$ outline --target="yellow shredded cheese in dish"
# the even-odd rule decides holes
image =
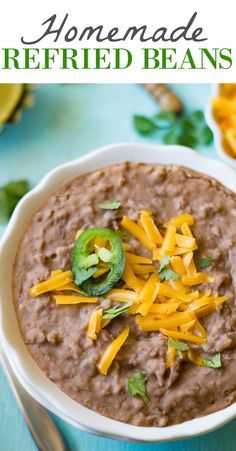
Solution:
[[[128,327],[123,330],[123,331],[114,341],[110,343],[104,352],[99,361],[97,365],[98,370],[101,374],[106,375],[110,367],[118,352],[121,348],[128,337],[130,328]]]
[[[97,297],[87,297],[83,296],[63,295],[55,295],[54,298],[56,302],[56,304],[65,305],[72,304],[91,303],[97,303],[98,299]]]
[[[167,336],[171,338],[188,341],[199,344],[202,344],[206,342],[206,338],[197,336],[193,334],[189,333],[184,333],[172,330],[162,329],[161,327],[160,331],[162,334]]]
[[[185,223],[186,223],[191,226],[194,225],[195,221],[192,215],[185,213],[180,215],[179,215],[172,218],[167,224],[167,226],[170,225],[174,225],[175,227],[179,228]]]
[[[123,275],[122,274],[122,279],[124,280],[128,287],[132,288],[136,291],[140,291],[142,289],[142,285],[136,276],[131,266],[127,260],[126,262],[125,269]]]
[[[101,328],[101,324],[103,309],[99,309],[99,310],[92,312],[89,321],[87,334],[90,339],[95,340],[97,339],[97,335]]]
[[[166,360],[166,368],[170,368],[174,362],[176,354],[176,352],[175,348],[168,343],[167,357]]]
[[[132,234],[149,250],[154,250],[156,246],[149,241],[143,229],[137,225],[134,221],[130,219],[126,216],[124,216],[121,222],[121,225]]]
[[[154,222],[150,214],[146,214],[145,212],[142,212],[140,216],[140,221],[141,225],[145,232],[149,241],[154,244],[160,244],[163,242],[163,238],[160,232]]]
[[[134,221],[127,216],[122,217],[121,225],[144,247],[145,256],[135,253],[131,244],[122,242],[125,250],[125,268],[119,283],[103,296],[112,302],[129,303],[128,305],[115,305],[110,314],[110,319],[102,319],[103,309],[99,308],[92,312],[88,320],[87,336],[93,340],[97,340],[99,331],[110,324],[116,317],[125,312],[134,316],[137,325],[144,333],[153,332],[160,333],[174,340],[181,340],[200,345],[207,341],[207,330],[202,326],[200,319],[217,309],[227,300],[227,296],[221,296],[204,287],[216,281],[216,277],[210,273],[198,272],[195,262],[195,252],[198,248],[197,242],[191,227],[195,222],[194,217],[187,213],[173,217],[159,229],[156,224],[150,211],[142,210],[138,220]],[[52,271],[49,278],[34,286],[30,290],[30,295],[34,298],[42,294],[52,292],[57,305],[61,305],[99,303],[99,297],[90,297],[74,284],[72,272],[57,269]],[[126,327],[117,338],[110,343],[98,362],[97,367],[101,374],[106,375],[114,359],[130,333],[130,328]],[[95,284],[97,278],[105,277],[110,268],[108,262],[100,261],[93,276]],[[110,251],[109,241],[103,238],[95,238],[91,244],[91,252],[98,253],[99,248],[103,247]],[[170,368],[176,357],[176,349],[168,342],[166,358],[166,368]],[[191,349],[185,352],[185,358],[198,365],[203,365],[203,359]],[[68,295],[68,291],[74,291],[77,295]],[[78,230],[77,237],[83,232]]]
[[[57,274],[49,279],[34,286],[30,289],[30,296],[33,297],[37,297],[42,294],[62,287],[73,281],[72,277],[72,273],[71,271],[68,271]]]

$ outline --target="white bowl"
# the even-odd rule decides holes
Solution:
[[[12,279],[13,265],[18,245],[25,228],[33,214],[58,187],[77,175],[103,167],[107,165],[126,161],[168,164],[172,163],[182,165],[206,174],[215,178],[232,191],[236,192],[236,180],[234,171],[222,163],[201,156],[188,148],[177,146],[153,146],[142,144],[118,144],[95,151],[75,161],[62,165],[51,172],[29,193],[19,203],[10,221],[9,225],[0,245],[0,338],[11,365],[20,382],[29,393],[40,403],[66,421],[79,429],[100,435],[127,441],[140,442],[158,442],[189,437],[208,432],[224,424],[236,416],[236,403],[216,413],[180,424],[163,428],[151,427],[139,427],[122,423],[105,417],[78,404],[61,391],[55,384],[46,377],[34,362],[27,350],[20,333],[12,299]]]
[[[219,84],[213,84],[211,88],[211,94],[208,101],[205,112],[205,117],[208,125],[211,129],[213,133],[214,138],[214,142],[217,153],[220,159],[221,159],[233,168],[236,169],[236,159],[228,155],[224,148],[222,144],[222,133],[219,126],[216,121],[213,115],[212,107],[212,103],[213,99],[217,97],[219,94]]]

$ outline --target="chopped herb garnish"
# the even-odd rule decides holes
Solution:
[[[212,265],[213,261],[214,260],[210,257],[199,257],[197,260],[198,265],[200,269],[203,269],[208,267]]]
[[[121,202],[119,201],[112,201],[114,202],[106,203],[101,203],[97,206],[99,206],[99,208],[107,210],[112,210],[119,209],[121,205]]]
[[[5,185],[0,188],[0,222],[7,222],[16,206],[20,200],[29,190],[29,182],[26,180],[20,180],[18,181],[13,181]]]
[[[153,120],[141,115],[136,115],[133,117],[134,125],[135,129],[141,134],[147,135],[152,133],[157,130],[155,129],[157,128],[156,125]]]
[[[211,368],[215,368],[213,369],[220,368],[222,366],[221,357],[221,353],[217,353],[211,358],[213,359],[203,359],[203,362],[204,366]]]
[[[163,257],[160,263],[160,267],[158,273],[159,276],[162,281],[164,280],[168,281],[169,280],[173,280],[173,281],[181,279],[180,278],[180,276],[170,268],[168,266],[170,262],[170,257],[168,256],[163,256]]]
[[[177,341],[173,339],[169,338],[168,342],[170,346],[171,346],[175,349],[179,351],[183,351],[181,352],[188,351],[190,349],[188,344],[184,343],[180,341]]]
[[[159,276],[162,281],[164,280],[168,281],[171,280],[175,281],[180,279],[180,276],[175,272],[169,268],[163,268],[162,270],[158,272]]]
[[[147,377],[146,373],[142,372],[135,372],[128,380],[128,388],[131,395],[131,396],[136,397],[141,397],[146,404],[148,403],[149,399],[146,392],[146,383],[148,378]]]
[[[121,306],[121,307],[117,305],[112,308],[105,311],[102,317],[104,319],[112,319],[120,315],[121,314],[126,312],[133,304],[133,302],[131,301],[127,303]]]
[[[170,262],[170,257],[166,255],[162,257],[160,264],[160,271],[168,266]]]
[[[100,247],[96,245],[96,248],[98,252],[97,254],[100,260],[106,263],[107,263],[111,260],[112,254],[112,252],[104,247]]]
[[[204,113],[201,111],[195,111],[176,115],[168,111],[157,114],[150,118],[145,116],[137,115],[134,116],[134,126],[137,131],[138,132],[144,135],[150,135],[156,133],[159,135],[166,144],[179,144],[191,147],[196,147],[202,144],[205,145],[209,145],[213,139],[213,135],[205,120]]]

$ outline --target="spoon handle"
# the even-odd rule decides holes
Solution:
[[[34,440],[37,446],[40,451],[64,451],[68,450],[59,430],[56,426],[45,408],[43,407],[29,395],[19,382],[16,377],[13,371],[3,350],[4,349],[0,349],[0,356],[5,373],[25,420]]]

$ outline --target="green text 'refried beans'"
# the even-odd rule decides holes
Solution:
[[[94,296],[98,296],[107,293],[120,279],[125,267],[125,255],[121,239],[116,233],[108,229],[102,228],[92,228],[82,233],[75,242],[72,259],[72,269],[74,280],[76,285],[80,286],[85,293]],[[104,238],[109,242],[111,249],[111,255],[109,261],[109,265],[110,269],[108,275],[101,282],[92,277],[97,270],[97,265],[99,261],[97,254],[89,252],[89,246],[94,238]]]

